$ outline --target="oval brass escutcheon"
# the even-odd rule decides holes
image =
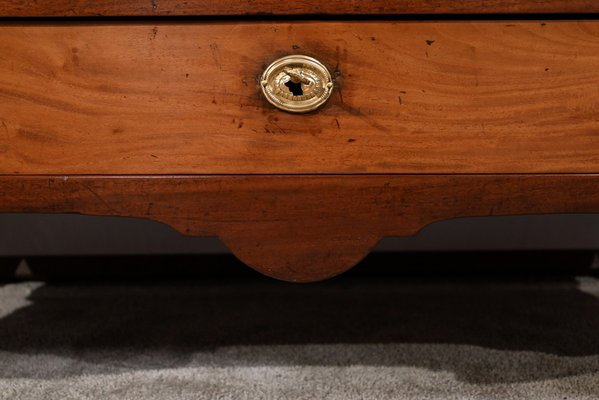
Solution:
[[[317,60],[311,57],[302,55],[290,55],[274,61],[264,72],[261,78],[261,84],[262,90],[268,101],[276,107],[282,110],[295,113],[305,113],[318,109],[328,100],[334,87],[331,75],[326,67]]]

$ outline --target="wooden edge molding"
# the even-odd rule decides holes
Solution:
[[[599,2],[592,0],[484,0],[475,1],[453,0],[403,0],[399,1],[385,0],[362,1],[332,0],[311,0],[291,2],[284,2],[277,0],[190,0],[182,2],[178,0],[58,0],[48,1],[0,0],[0,17],[70,17],[99,16],[198,16],[299,15],[331,14],[336,15],[375,15],[414,14],[472,14],[543,13],[599,13]]]
[[[413,236],[425,226],[437,221],[461,217],[599,212],[599,175],[391,175],[345,176],[341,175],[259,176],[0,176],[0,213],[63,213],[144,218],[168,224],[186,236],[218,236],[245,263],[266,275],[284,280],[298,282],[318,281],[340,274],[358,263],[383,236]]]

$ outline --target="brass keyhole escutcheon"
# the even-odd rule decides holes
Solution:
[[[331,75],[326,67],[317,60],[311,57],[302,55],[290,55],[274,61],[264,72],[261,78],[262,91],[269,102],[279,109],[294,113],[306,113],[317,109],[326,103],[332,93],[334,86]]]

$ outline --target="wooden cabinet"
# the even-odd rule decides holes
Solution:
[[[384,235],[414,235],[427,224],[444,219],[471,216],[599,212],[599,26],[599,22],[582,13],[599,12],[596,1],[544,1],[515,0],[467,2],[447,0],[343,2],[335,1],[272,2],[194,1],[57,1],[46,3],[0,0],[0,184],[0,212],[56,212],[148,218],[167,223],[186,235],[218,235],[244,262],[268,275],[292,281],[314,281],[340,273],[359,261]],[[319,60],[332,75],[332,94],[323,108],[297,115],[279,110],[266,100],[261,89],[263,71],[277,58],[298,53]]]

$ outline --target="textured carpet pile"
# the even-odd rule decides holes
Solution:
[[[50,284],[27,282],[0,285],[0,399],[52,400],[79,399],[337,399],[342,400],[365,399],[599,399],[599,279],[587,277],[536,281],[457,280],[343,279],[312,285],[290,285],[265,279],[229,281],[223,279],[189,283],[135,284]]]

